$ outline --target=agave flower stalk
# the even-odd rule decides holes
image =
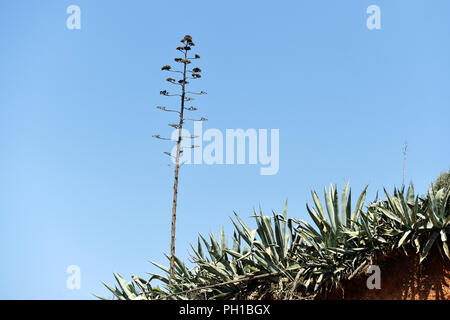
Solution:
[[[188,67],[194,59],[199,59],[200,57],[197,53],[192,57],[187,56],[195,45],[190,35],[186,35],[181,41],[183,45],[176,48],[182,53],[182,57],[176,57],[174,61],[182,65],[182,70],[173,70],[170,65],[163,66],[161,70],[181,75],[181,79],[167,78],[166,81],[181,88],[178,93],[172,94],[165,90],[160,91],[160,94],[166,96],[175,96],[180,97],[180,105],[179,110],[169,109],[164,106],[156,106],[159,110],[176,113],[179,115],[177,124],[169,124],[169,126],[175,128],[178,132],[176,143],[176,151],[175,155],[168,152],[163,152],[172,158],[175,163],[174,174],[173,196],[172,209],[171,233],[170,252],[170,277],[174,278],[175,256],[175,241],[176,219],[178,191],[179,175],[180,165],[181,167],[180,158],[184,148],[195,148],[195,145],[187,146],[182,146],[183,135],[182,135],[184,122],[188,120],[195,121],[204,121],[208,119],[204,118],[197,119],[188,118],[184,118],[184,111],[196,111],[197,107],[185,107],[185,102],[195,100],[188,94],[193,94],[202,95],[207,93],[203,91],[197,92],[187,91],[188,79],[197,79],[201,78],[201,69],[196,67],[190,70]],[[162,140],[170,140],[175,141],[172,139],[164,138],[159,135],[152,136]]]

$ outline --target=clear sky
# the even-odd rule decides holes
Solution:
[[[0,299],[92,299],[92,293],[110,297],[100,280],[112,284],[114,270],[129,279],[131,274],[142,275],[156,270],[148,261],[168,264],[163,255],[169,251],[173,173],[163,152],[171,149],[170,144],[151,138],[153,134],[170,135],[167,123],[175,121],[174,115],[158,111],[154,106],[169,103],[158,91],[168,88],[161,66],[172,62],[180,39],[186,34],[192,35],[201,58],[198,65],[205,72],[195,86],[209,94],[198,99],[199,115],[209,119],[204,129],[280,129],[280,167],[277,175],[261,176],[257,165],[186,165],[181,169],[177,232],[177,255],[186,260],[189,243],[195,243],[198,233],[218,232],[222,225],[230,236],[232,230],[229,218],[235,209],[249,224],[253,208],[260,205],[266,213],[280,210],[289,197],[288,215],[306,219],[305,204],[310,198],[310,189],[316,189],[322,195],[323,186],[333,182],[341,189],[348,180],[355,196],[369,182],[369,200],[384,187],[391,191],[402,182],[403,143],[408,140],[406,179],[414,182],[418,193],[424,193],[431,181],[450,166],[449,130],[450,108],[450,2],[446,0],[296,1],[147,1],[141,0],[115,1],[95,0],[48,1],[1,0],[0,8]],[[366,8],[373,3],[381,7],[381,30],[368,30]],[[81,30],[68,30],[66,7],[73,4],[81,7]],[[81,269],[81,290],[68,290],[66,267],[77,264]]]

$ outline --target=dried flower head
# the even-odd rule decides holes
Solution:
[[[201,78],[201,75],[199,74],[193,73],[192,76],[194,78]]]
[[[177,62],[183,62],[183,59],[181,58],[174,58],[174,61]]]
[[[200,57],[200,55],[196,54],[194,56],[195,59],[199,59]]]
[[[196,73],[200,73],[202,70],[200,68],[196,67],[197,68],[193,68],[192,71]]]
[[[168,95],[168,92],[165,90],[163,90],[159,92],[161,93],[159,94],[164,95]]]
[[[171,66],[170,65],[166,65],[162,67],[161,70],[171,70]]]
[[[175,79],[171,78],[167,78],[166,81],[171,82],[175,82]]]

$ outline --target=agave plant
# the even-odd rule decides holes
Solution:
[[[373,218],[362,211],[366,197],[367,185],[359,196],[354,211],[351,206],[351,190],[346,183],[339,201],[338,188],[332,184],[328,190],[324,188],[325,207],[320,201],[319,197],[315,191],[311,192],[315,207],[305,206],[315,226],[313,226],[303,220],[297,221],[298,225],[295,230],[305,244],[296,253],[299,263],[303,266],[299,288],[306,293],[309,292],[315,295],[324,290],[337,286],[342,279],[351,275],[355,270],[359,270],[367,262],[365,258],[373,253],[373,248],[380,240],[374,230],[374,226],[371,222]]]
[[[337,189],[334,185],[331,185],[328,192],[324,187],[325,202],[328,218],[326,217],[324,207],[321,203],[316,191],[311,191],[316,208],[312,208],[306,203],[306,209],[316,226],[318,230],[310,225],[305,220],[300,220],[297,230],[307,242],[319,249],[325,250],[332,248],[337,248],[347,243],[347,239],[352,234],[348,231],[354,230],[359,231],[358,222],[366,196],[367,185],[364,189],[358,199],[355,210],[352,213],[351,206],[351,191],[347,183],[343,190],[340,205]]]
[[[428,192],[428,196],[425,203],[426,213],[430,220],[426,226],[426,231],[430,232],[429,239],[424,248],[421,259],[425,259],[431,247],[439,236],[441,240],[443,249],[447,257],[450,259],[450,254],[447,242],[447,234],[450,233],[450,212],[449,207],[450,189],[445,189],[443,188],[437,191],[431,186]]]
[[[229,247],[224,230],[220,231],[218,239],[211,233],[208,239],[199,234],[196,248],[192,246],[191,262],[195,267],[190,269],[175,256],[174,274],[171,278],[169,269],[153,262],[164,274],[151,274],[149,281],[132,275],[132,283],[115,274],[118,285],[113,288],[105,284],[117,299],[218,299],[255,298],[268,297],[280,299],[299,297],[311,298],[332,288],[339,287],[342,280],[352,278],[370,264],[379,255],[411,245],[421,254],[421,262],[427,257],[432,247],[439,241],[446,256],[450,258],[447,239],[450,228],[450,218],[449,205],[450,191],[446,189],[436,190],[431,186],[425,199],[415,195],[413,184],[407,189],[394,189],[392,196],[385,191],[386,200],[378,201],[378,197],[365,209],[367,185],[359,196],[352,211],[351,190],[346,184],[340,197],[334,184],[324,191],[325,206],[321,202],[316,192],[312,192],[314,207],[305,206],[313,222],[313,226],[305,221],[287,217],[287,203],[282,214],[263,215],[261,210],[253,215],[257,229],[252,229],[235,214],[232,246]],[[163,283],[163,288],[150,285],[155,279]]]
[[[157,263],[152,263],[164,272],[164,275],[152,274],[151,278],[147,281],[140,278],[132,278],[137,285],[126,281],[115,273],[119,288],[106,287],[119,299],[230,299],[240,293],[256,290],[256,285],[260,291],[269,290],[274,283],[278,285],[294,280],[295,273],[299,266],[292,257],[291,252],[300,239],[294,236],[292,220],[287,218],[287,202],[282,215],[273,213],[273,217],[264,216],[261,211],[253,216],[258,227],[252,231],[235,213],[236,221],[232,219],[235,229],[232,248],[228,247],[225,233],[222,229],[218,240],[211,233],[209,241],[199,234],[197,248],[191,245],[193,253],[191,257],[192,261],[196,266],[191,270],[176,257],[174,274],[171,278],[169,269]],[[154,280],[159,280],[165,285],[163,290],[158,287],[154,288],[149,284]]]
[[[427,257],[435,241],[440,237],[445,255],[450,259],[450,255],[447,242],[447,233],[449,233],[449,227],[450,213],[448,209],[448,205],[450,190],[441,189],[436,191],[433,186],[430,187],[426,199],[421,199],[414,195],[414,189],[411,184],[405,196],[404,189],[399,190],[395,189],[392,197],[385,191],[386,197],[386,201],[375,209],[386,217],[383,228],[385,235],[398,239],[391,242],[398,247],[410,244],[421,254],[421,262]],[[425,239],[425,245],[421,247],[421,239]]]
[[[281,283],[294,280],[293,272],[299,267],[292,258],[290,254],[298,238],[292,239],[293,229],[292,220],[287,219],[287,202],[282,215],[264,216],[261,210],[258,215],[255,211],[253,216],[258,227],[252,231],[235,213],[236,220],[232,219],[235,229],[233,236],[233,248],[228,248],[223,229],[220,234],[220,243],[211,234],[209,243],[200,235],[197,250],[192,248],[195,254],[192,258],[202,272],[206,270],[201,277],[212,285],[226,283],[224,286],[217,286],[212,290],[217,294],[212,298],[226,298],[234,296],[239,292],[251,290],[251,282],[255,279],[264,279],[263,283],[268,287],[273,283]],[[202,242],[209,253],[209,258],[204,256]]]
[[[287,219],[287,201],[282,215],[278,215],[273,212],[273,217],[263,215],[261,208],[259,214],[254,211],[254,216],[258,229],[252,230],[235,214],[237,221],[232,220],[239,237],[243,239],[249,247],[247,255],[258,261],[262,271],[271,272],[282,272],[286,269],[292,267],[292,260],[289,255],[293,248],[298,242],[298,238],[293,237],[293,228],[292,219]],[[236,257],[238,252],[229,249],[228,252]]]
[[[133,282],[128,282],[122,277],[118,273],[114,273],[114,276],[117,282],[118,287],[113,288],[105,283],[103,283],[108,290],[119,300],[156,300],[160,298],[164,293],[159,287],[152,287],[149,282],[139,277],[132,275]],[[107,300],[106,298],[95,295],[97,297],[103,300]]]

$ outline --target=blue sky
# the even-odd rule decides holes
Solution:
[[[203,69],[203,78],[194,85],[209,94],[198,100],[199,115],[208,118],[203,129],[275,128],[280,130],[280,170],[275,176],[261,176],[256,165],[186,165],[181,170],[177,231],[177,254],[186,260],[189,243],[195,243],[198,234],[217,233],[221,225],[231,234],[230,216],[234,210],[248,221],[254,207],[261,206],[265,212],[280,211],[289,197],[288,215],[306,219],[305,204],[312,188],[322,193],[324,185],[335,182],[340,190],[348,180],[355,195],[369,182],[369,200],[384,187],[390,190],[402,181],[402,149],[404,141],[408,140],[407,181],[413,181],[420,194],[440,172],[449,169],[450,67],[449,19],[450,5],[448,1],[325,1],[188,1],[105,1],[38,1],[8,0],[0,3],[0,255],[0,299],[92,299],[92,293],[109,296],[100,281],[114,283],[112,272],[116,271],[127,278],[155,271],[149,260],[167,264],[162,253],[169,251],[170,222],[173,175],[162,152],[170,150],[169,144],[151,138],[153,134],[169,135],[173,116],[155,109],[156,105],[167,104],[167,98],[160,96],[159,91],[167,88],[160,66],[172,62],[180,39],[186,34],[192,35],[202,58],[197,65]],[[66,267],[77,264],[81,269],[81,290],[67,290]],[[68,30],[66,9],[71,3],[81,7],[81,30]],[[381,8],[381,30],[368,30],[366,8],[374,3]]]

